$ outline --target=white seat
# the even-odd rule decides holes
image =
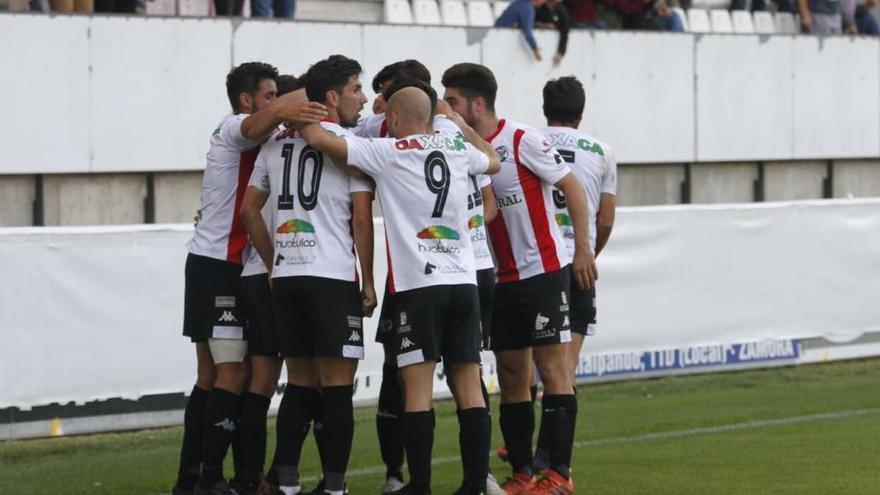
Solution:
[[[413,17],[411,8],[408,0],[385,0],[384,5],[384,17],[385,23],[394,24],[413,24]]]
[[[753,13],[754,31],[759,34],[771,34],[776,32],[773,17],[771,13],[766,11],[757,11]]]
[[[795,18],[790,12],[777,12],[775,15],[775,32],[782,34],[798,34],[798,29],[795,22]]]
[[[441,17],[444,25],[455,26],[466,26],[469,24],[465,7],[461,0],[441,0],[440,5]]]
[[[687,21],[689,25],[689,31],[695,33],[708,33],[712,31],[707,10],[700,9],[689,9]]]
[[[729,8],[730,0],[693,0],[689,8],[696,9],[703,9],[707,10],[718,9],[724,9]]]
[[[744,10],[738,10],[731,13],[733,26],[733,30],[735,33],[746,34],[752,34],[756,32],[751,13]]]
[[[493,5],[494,18],[497,20],[510,4],[510,1],[496,1]]]
[[[684,10],[679,7],[671,7],[671,11],[676,13],[681,21],[684,32],[689,32],[689,27],[687,17]]]
[[[470,25],[480,27],[490,27],[494,25],[495,18],[491,6],[488,1],[478,0],[472,0],[467,3],[467,13]]]
[[[442,21],[439,8],[435,0],[414,0],[412,4],[413,18],[415,24],[424,25],[438,25],[442,24]]]
[[[715,9],[710,11],[711,29],[713,33],[733,33],[733,28],[730,13],[726,10]]]

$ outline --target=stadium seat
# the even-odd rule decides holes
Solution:
[[[145,2],[145,15],[151,16],[155,15],[158,16],[173,16],[177,15],[176,6],[176,0],[154,0]]]
[[[687,21],[689,25],[689,31],[695,33],[708,33],[712,31],[707,10],[700,9],[689,9]]]
[[[689,32],[689,27],[687,17],[684,10],[679,7],[674,7],[670,9],[677,14],[682,24],[684,32]]]
[[[773,17],[771,13],[766,11],[756,11],[754,14],[754,31],[759,34],[771,34],[776,32]]]
[[[733,28],[733,32],[741,34],[752,34],[756,32],[751,13],[744,10],[738,10],[731,13]]]
[[[385,23],[394,24],[413,24],[413,14],[408,0],[385,0],[384,5],[384,17]]]
[[[470,26],[485,27],[490,27],[494,25],[495,18],[491,6],[488,1],[478,0],[472,0],[467,3],[467,13]]]
[[[439,8],[435,0],[414,0],[412,4],[413,18],[415,24],[426,25],[438,25],[442,24]]]
[[[727,10],[714,9],[710,11],[711,29],[712,33],[730,33],[734,32],[730,14]]]
[[[453,26],[468,26],[468,21],[467,13],[463,2],[460,0],[440,0],[440,8],[442,20],[444,25]]]
[[[501,16],[501,15],[507,8],[511,3],[508,1],[496,1],[493,5],[494,18],[496,19]],[[493,24],[494,26],[494,21]]]
[[[775,15],[775,32],[781,34],[797,34],[799,30],[795,22],[795,18],[793,14],[786,12],[777,12]]]

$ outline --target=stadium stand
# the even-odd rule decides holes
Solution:
[[[678,7],[673,7],[671,10],[676,13],[680,20],[681,20],[684,32],[690,32],[687,16],[685,12],[682,8]]]
[[[435,0],[414,0],[412,4],[412,13],[415,24],[424,25],[438,25],[442,24],[439,8]]]
[[[689,31],[695,33],[709,33],[713,31],[710,23],[708,11],[703,9],[695,9],[693,8],[688,10],[687,22],[689,26]]]
[[[508,7],[510,3],[509,1],[497,1],[493,3],[493,7],[494,17],[497,19],[504,11]]]
[[[494,19],[495,19],[490,2],[479,0],[473,0],[468,2],[467,3],[467,14],[470,26],[481,27],[490,27],[494,25]]]
[[[740,10],[731,12],[731,16],[733,25],[733,32],[740,34],[753,34],[755,30],[752,14],[747,11]]]
[[[709,12],[710,17],[711,31],[714,33],[733,33],[734,31],[730,13],[726,10],[714,9]]]
[[[770,12],[764,11],[758,11],[753,13],[754,28],[754,32],[760,34],[772,34],[776,32],[776,29],[774,23],[773,16]]]
[[[391,24],[410,24],[414,23],[413,12],[407,0],[386,0],[384,3],[384,22]]]
[[[775,25],[775,30],[777,34],[797,34],[799,31],[798,26],[799,22],[793,14],[786,12],[777,12],[774,17]]]
[[[440,8],[442,20],[444,25],[453,26],[469,26],[467,14],[464,4],[461,0],[440,0]]]

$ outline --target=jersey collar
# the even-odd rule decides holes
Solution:
[[[505,119],[500,119],[498,123],[497,129],[489,136],[484,138],[487,142],[491,142],[502,130],[505,124]]]

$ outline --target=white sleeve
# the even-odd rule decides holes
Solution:
[[[392,157],[388,156],[389,145],[387,139],[366,139],[353,136],[346,136],[347,152],[348,163],[353,166],[374,177],[381,172],[385,165],[390,162]]]
[[[466,146],[469,165],[468,170],[469,175],[477,176],[484,173],[488,168],[490,163],[489,159],[485,154],[468,143]]]
[[[354,135],[364,138],[377,138],[382,137],[382,129],[385,122],[385,113],[381,114],[376,114],[368,116],[361,120],[353,130]]]
[[[617,182],[617,166],[616,159],[611,149],[606,146],[604,149],[604,158],[606,165],[606,169],[601,186],[601,193],[616,194]]]
[[[446,135],[456,135],[461,132],[458,126],[450,119],[443,115],[436,115],[433,119],[432,126],[435,133]]]
[[[357,177],[349,177],[349,189],[350,193],[367,192],[373,194],[374,192],[374,185],[372,181],[368,179]]]
[[[244,150],[251,149],[259,144],[243,136],[241,129],[242,123],[250,114],[236,114],[225,120],[221,126],[220,131],[220,136],[223,142],[232,147],[239,150]]]
[[[519,162],[534,173],[546,183],[555,184],[571,172],[570,168],[555,149],[551,145],[548,139],[535,131],[526,131],[523,136],[518,146]]]
[[[270,182],[268,173],[268,169],[265,158],[267,153],[260,153],[257,158],[251,175],[249,180],[248,185],[266,192],[270,192]]]
[[[477,178],[478,187],[479,189],[483,189],[483,188],[491,185],[492,183],[491,177],[488,175],[479,175]]]

